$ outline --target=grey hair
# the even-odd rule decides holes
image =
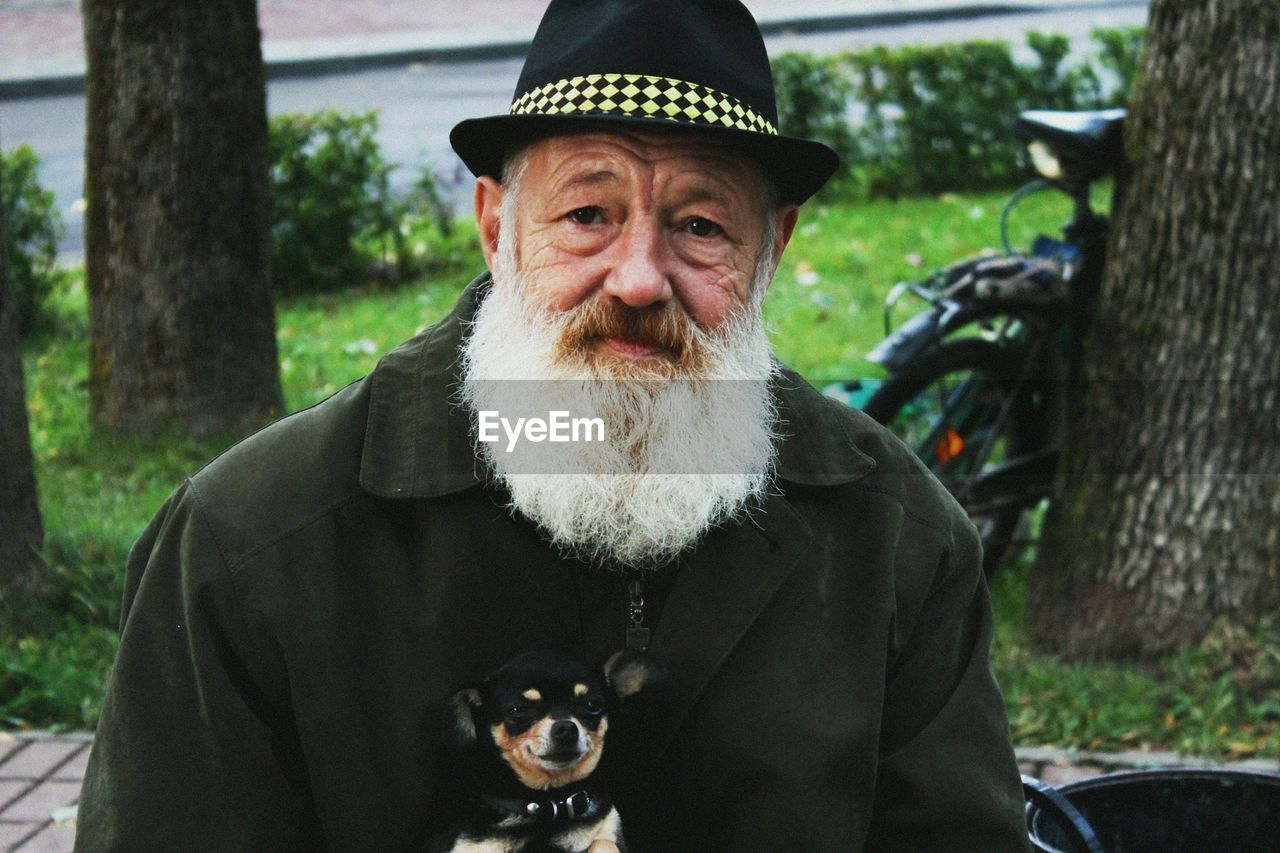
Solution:
[[[519,197],[522,192],[524,175],[530,159],[531,145],[526,145],[517,150],[504,161],[501,182],[505,192],[499,207],[499,223],[498,244],[496,248],[496,265],[498,269],[493,270],[495,276],[510,276],[516,274],[518,267],[518,259],[515,240],[516,218]]]
[[[504,158],[499,182],[504,186],[508,186],[512,182],[518,183],[522,178],[527,167],[534,143],[526,143],[515,148]]]

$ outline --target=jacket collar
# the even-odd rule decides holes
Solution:
[[[489,472],[471,449],[469,415],[457,398],[460,367],[458,360],[460,343],[491,280],[487,273],[470,282],[449,314],[439,322],[385,356],[371,375],[370,405],[360,475],[361,486],[374,495],[391,498],[417,498],[443,496],[486,481]]]
[[[371,375],[370,407],[360,474],[360,485],[375,496],[417,498],[442,496],[485,482],[489,472],[474,453],[470,437],[470,415],[457,399],[460,371],[458,348],[492,279],[487,272],[470,283],[446,318],[385,356]],[[806,485],[829,486],[858,480],[876,467],[873,460],[857,448],[849,418],[786,367],[775,385],[783,439],[779,452],[778,477],[783,480]]]

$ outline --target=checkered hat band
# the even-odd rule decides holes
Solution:
[[[777,130],[769,121],[733,97],[702,85],[665,77],[631,74],[610,73],[579,76],[561,80],[535,88],[516,99],[509,110],[512,115],[612,115],[641,118],[664,119],[680,123],[725,127],[777,136]]]

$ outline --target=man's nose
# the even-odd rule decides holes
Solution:
[[[671,277],[672,254],[664,230],[658,222],[648,217],[634,216],[625,223],[622,235],[615,247],[618,252],[617,258],[605,281],[603,290],[606,295],[615,297],[630,307],[641,308],[669,301],[673,296]]]

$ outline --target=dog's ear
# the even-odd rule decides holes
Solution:
[[[665,680],[670,676],[670,672],[666,667],[644,654],[633,651],[620,651],[611,656],[603,665],[604,674],[607,682],[621,700],[638,693],[641,689]]]
[[[476,689],[466,689],[454,694],[446,710],[446,742],[453,749],[459,751],[465,750],[476,742],[477,734],[473,710],[481,705],[481,696]]]

